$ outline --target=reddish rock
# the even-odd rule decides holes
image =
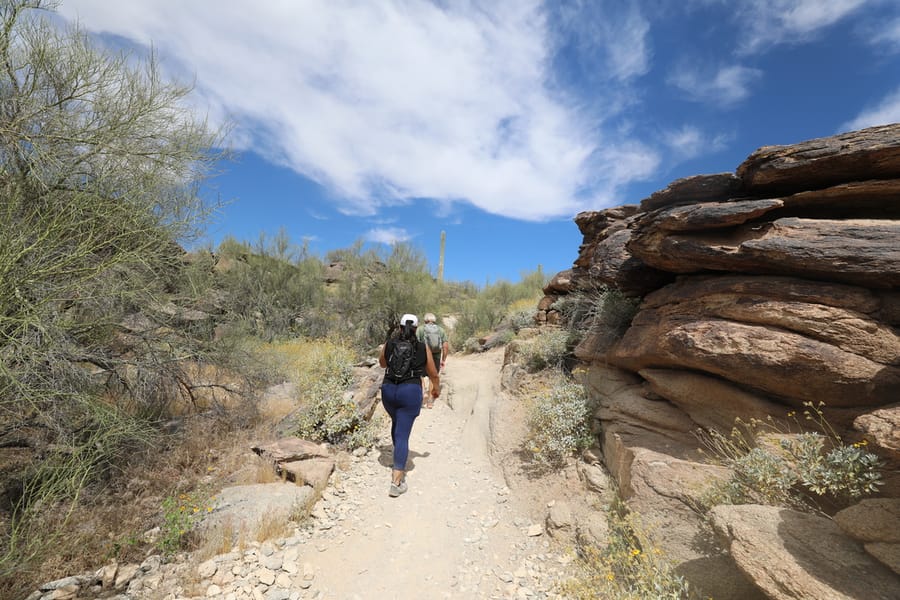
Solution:
[[[713,526],[742,572],[772,600],[797,600],[814,598],[818,600],[852,600],[863,598],[874,600],[891,600],[900,597],[900,581],[896,575],[866,552],[858,542],[844,535],[833,521],[825,517],[769,506],[744,505],[740,506],[717,506],[710,513]]]

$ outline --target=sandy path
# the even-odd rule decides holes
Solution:
[[[355,458],[347,470],[336,472],[314,511],[313,531],[301,559],[315,575],[308,597],[327,599],[515,598],[555,598],[549,590],[567,562],[564,550],[556,549],[534,518],[519,513],[499,470],[492,465],[489,454],[491,416],[500,400],[499,377],[503,349],[475,356],[453,356],[446,366],[444,393],[433,410],[424,409],[414,426],[410,442],[409,492],[395,499],[388,496],[391,451],[388,432],[385,445],[365,456]],[[375,417],[386,417],[380,407]]]

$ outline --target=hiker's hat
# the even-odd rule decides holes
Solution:
[[[416,327],[418,324],[418,320],[415,314],[404,314],[400,320],[400,325],[406,325],[409,321],[411,326]]]

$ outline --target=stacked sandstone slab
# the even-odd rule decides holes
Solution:
[[[639,310],[623,337],[611,345],[601,331],[587,337],[575,352],[589,366],[585,380],[601,403],[598,415],[605,464],[632,508],[654,519],[659,543],[680,565],[680,570],[715,598],[900,598],[900,521],[887,527],[882,540],[863,540],[827,521],[816,528],[804,515],[736,507],[717,509],[713,521],[726,553],[717,553],[715,544],[698,543],[705,526],[690,505],[706,482],[722,473],[702,462],[694,433],[699,427],[729,431],[737,418],[783,418],[810,403],[822,403],[826,415],[846,442],[863,441],[885,460],[887,482],[878,495],[888,502],[900,502],[900,329],[900,123],[795,144],[760,148],[732,172],[679,179],[638,204],[579,214],[575,219],[584,237],[574,268],[557,275],[546,287],[537,318],[550,324],[560,319],[553,306],[563,295],[605,286],[641,300]],[[834,552],[816,557],[784,549],[807,544]],[[793,533],[814,531],[834,544],[789,539]],[[739,531],[774,531],[771,539],[746,541]],[[760,566],[759,551],[768,552],[779,568]],[[756,552],[740,552],[741,543],[757,548]]]

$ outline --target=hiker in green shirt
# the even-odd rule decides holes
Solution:
[[[424,325],[418,328],[416,333],[418,340],[424,342],[431,350],[435,365],[439,373],[445,364],[447,356],[449,353],[449,342],[445,330],[436,323],[436,316],[432,313],[426,313],[424,316]],[[434,400],[429,393],[427,387],[428,382],[427,379],[423,382],[423,400],[425,408],[433,408]]]

